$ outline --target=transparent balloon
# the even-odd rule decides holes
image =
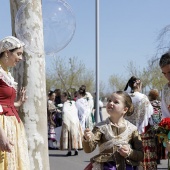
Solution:
[[[61,0],[43,0],[42,3],[43,22],[44,40],[44,44],[45,52],[47,55],[54,54],[66,47],[72,39],[75,32],[76,26],[75,16],[74,15],[70,6],[65,1]]]
[[[15,20],[15,32],[17,37],[25,43],[25,48],[33,53],[42,54],[44,53],[44,45],[43,41],[39,41],[40,37],[41,39],[43,35],[43,30],[39,28],[41,28],[43,27],[41,19],[41,18],[36,14],[41,12],[41,7],[36,4],[36,1],[30,0],[28,1],[20,7],[16,15]],[[30,16],[32,17],[29,17]]]

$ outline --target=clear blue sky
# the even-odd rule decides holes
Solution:
[[[100,0],[100,73],[100,79],[107,84],[110,75],[117,74],[126,77],[127,75],[126,64],[133,60],[137,67],[142,68],[146,66],[148,59],[152,57],[156,52],[156,48],[157,44],[156,40],[160,30],[167,25],[170,24],[170,0],[149,0],[145,1],[127,0]],[[74,56],[84,63],[85,63],[87,68],[95,71],[95,0],[67,0],[66,2],[71,6],[76,18],[76,30],[72,41],[61,51],[57,55],[61,57],[65,57],[69,58]],[[11,34],[9,4],[9,0],[2,0],[0,8],[0,38]]]

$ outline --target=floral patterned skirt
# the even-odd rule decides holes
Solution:
[[[24,127],[22,122],[18,123],[18,122],[15,116],[8,116],[0,115],[0,126],[2,126],[9,140],[13,142],[14,146],[12,146],[12,151],[11,153],[5,152],[0,151],[0,170],[30,170],[30,164],[28,154],[28,148],[25,131]]]
[[[155,134],[150,131],[146,131],[148,132],[141,135],[143,145],[144,153],[144,159],[142,163],[143,170],[156,170],[157,168],[157,148],[155,138]]]

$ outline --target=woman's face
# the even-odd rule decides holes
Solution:
[[[4,54],[8,57],[7,62],[8,67],[12,67],[16,66],[17,63],[21,60],[22,60],[23,51],[23,47],[22,47],[18,49],[17,49],[12,52],[8,51],[4,52],[7,54]]]
[[[162,72],[167,80],[170,82],[170,64],[167,65],[161,68]]]

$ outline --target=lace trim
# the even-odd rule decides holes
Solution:
[[[128,139],[129,137],[135,129],[135,126],[130,126],[130,125],[126,120],[126,130],[124,132],[117,136],[115,136],[112,130],[110,123],[109,124],[108,126],[102,126],[100,130],[101,132],[105,134],[105,139],[106,137],[107,142],[103,143],[99,148],[100,152],[103,152],[104,150],[112,148],[116,151],[117,147],[115,146],[128,144]],[[110,120],[106,120],[107,122]],[[113,147],[114,146],[116,147]]]
[[[17,92],[17,84],[14,80],[14,79],[9,71],[8,75],[4,70],[3,70],[1,66],[0,67],[0,79],[2,79],[8,86],[13,87]]]

